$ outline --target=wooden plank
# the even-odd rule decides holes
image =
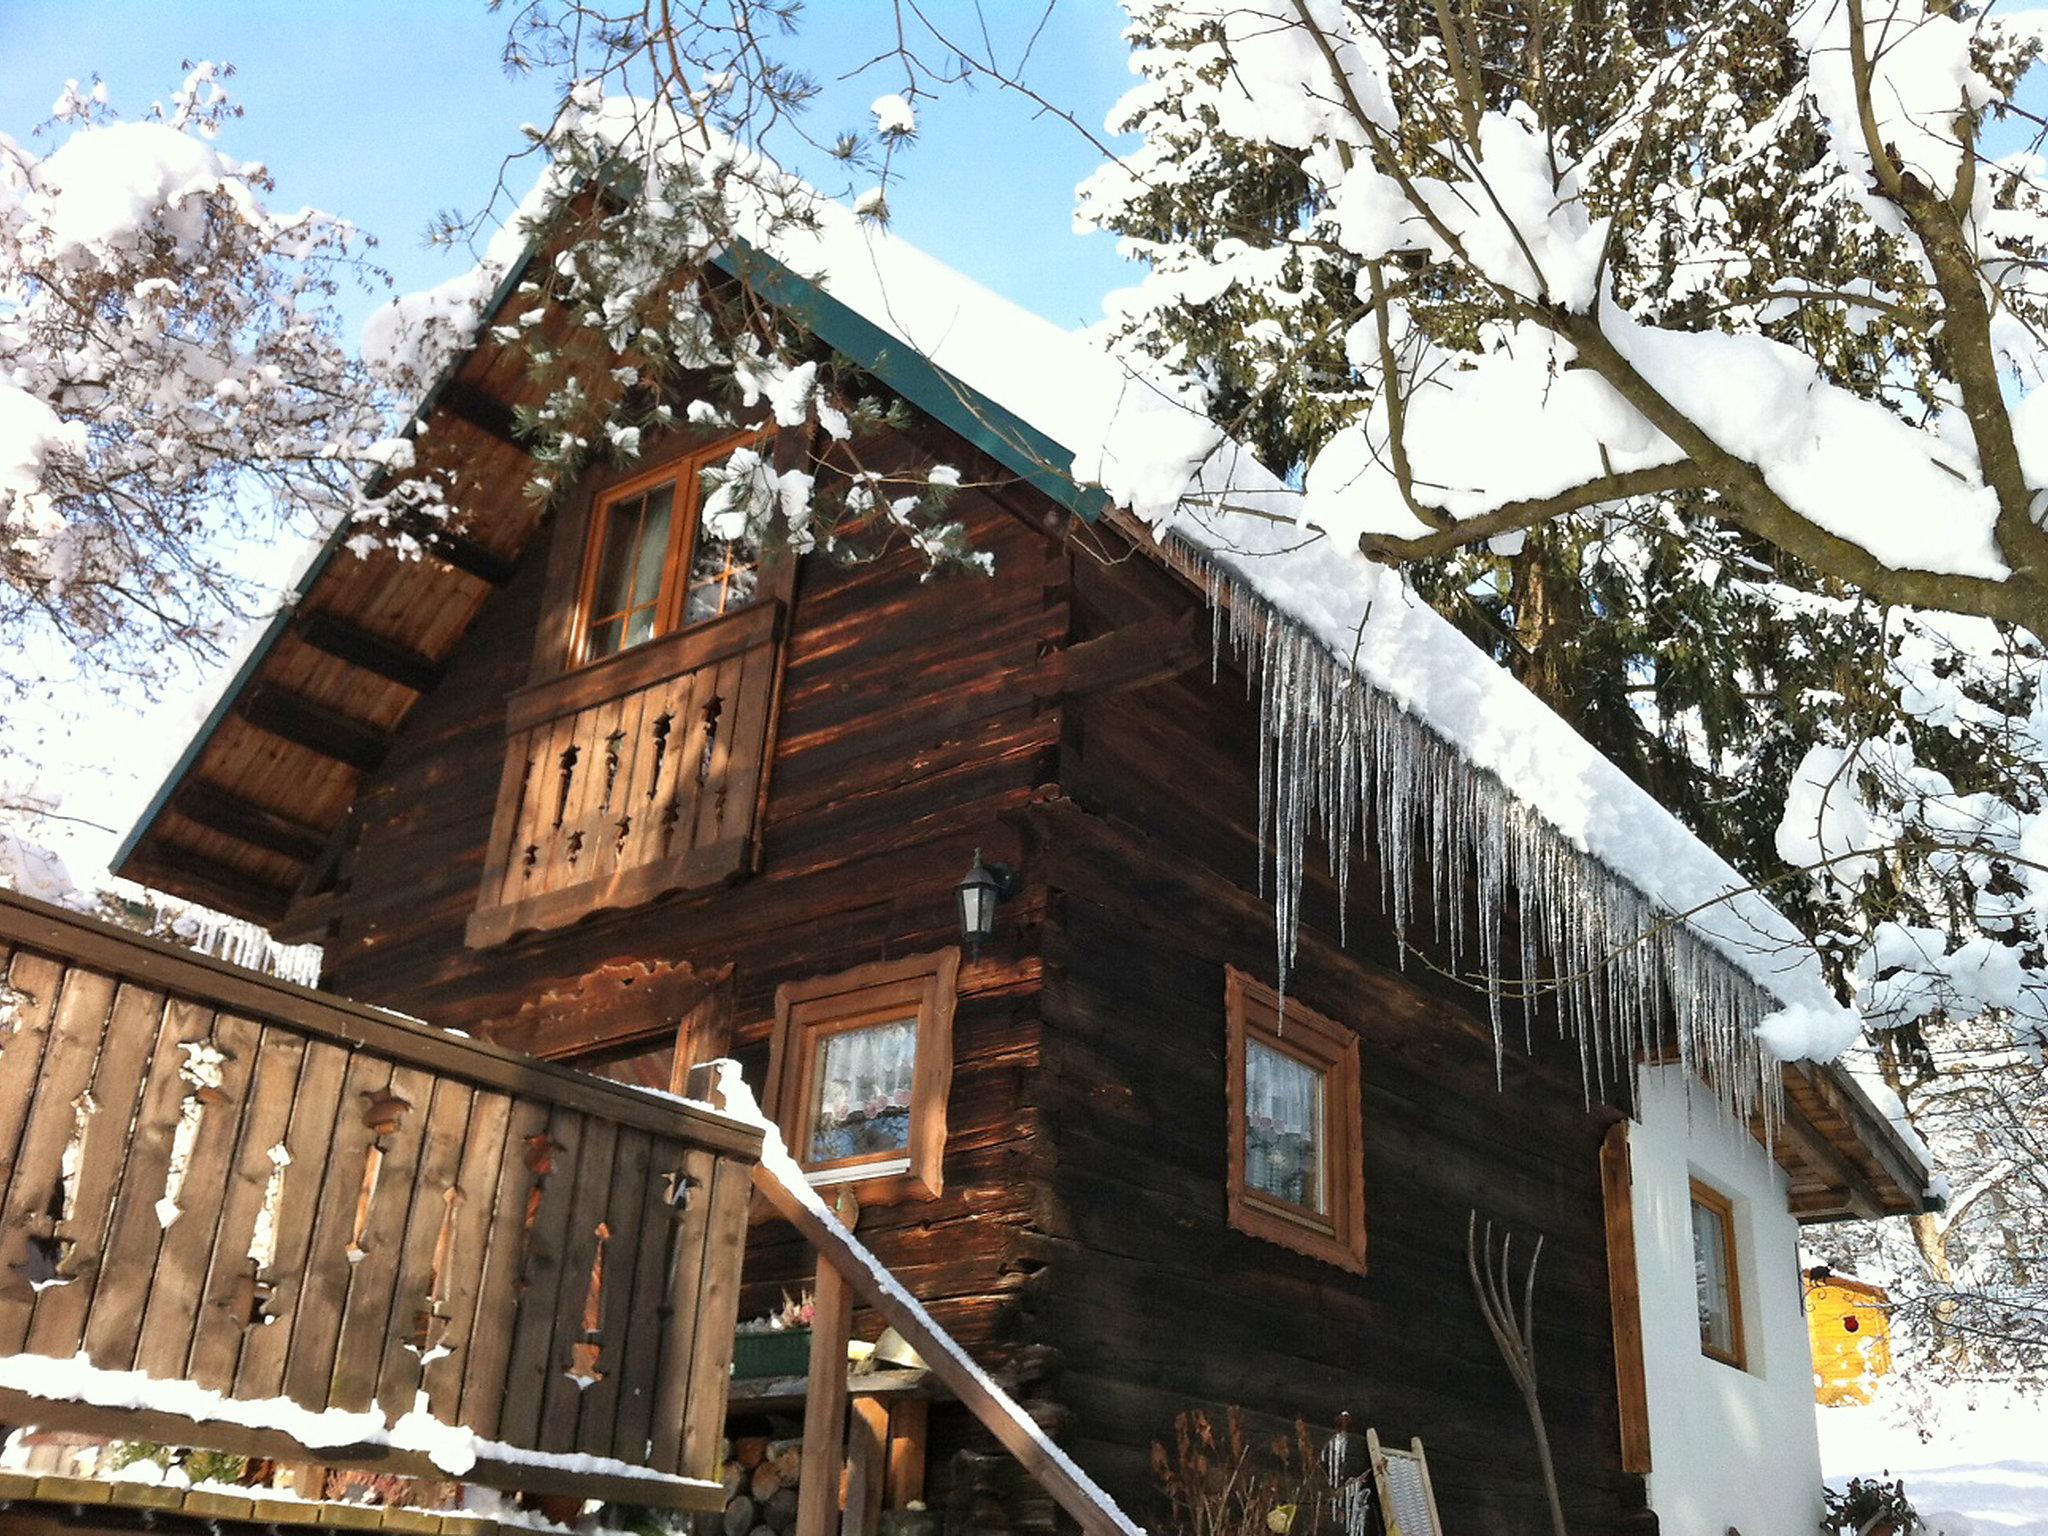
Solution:
[[[392,1133],[383,1138],[384,1153],[374,1198],[361,1239],[350,1249],[352,1274],[327,1397],[327,1407],[361,1411],[374,1405],[397,1293],[401,1262],[412,1242],[415,1225],[423,1229],[428,1245],[438,1233],[473,1098],[470,1086],[402,1067],[393,1073],[389,1092],[410,1104]]]
[[[161,993],[124,984],[117,992],[91,1086],[94,1107],[85,1129],[71,1211],[59,1233],[71,1243],[62,1265],[71,1282],[44,1290],[38,1297],[26,1344],[29,1352],[63,1358],[77,1353],[106,1246],[113,1201],[126,1160],[146,1066],[152,1055],[167,1006]]]
[[[409,1259],[398,1286],[398,1303],[388,1331],[378,1390],[379,1407],[391,1419],[413,1409],[419,1390],[427,1390],[429,1411],[451,1421],[459,1398],[462,1364],[455,1356],[466,1349],[498,1190],[496,1184],[514,1105],[505,1095],[482,1092],[473,1101],[452,1188],[454,1199],[444,1251],[438,1229],[431,1243],[417,1245],[409,1235]],[[424,1248],[424,1267],[416,1258]]]
[[[713,1476],[718,1469],[740,1296],[741,1276],[752,1193],[751,1166],[720,1155],[712,1188],[702,1278],[694,1299],[698,1317],[690,1367],[689,1394],[682,1434],[680,1471],[686,1476]]]
[[[199,1104],[199,1117],[176,1198],[177,1211],[164,1229],[136,1348],[136,1368],[163,1380],[184,1375],[197,1319],[197,1305],[212,1258],[226,1189],[261,1034],[260,1024],[224,1013],[215,1019],[210,1043],[226,1058],[218,1066],[221,1080],[217,1090],[191,1089],[187,1101]]]
[[[0,941],[74,957],[77,963],[251,1018],[294,1025],[310,1037],[372,1051],[471,1083],[581,1109],[620,1124],[691,1139],[750,1158],[759,1156],[760,1134],[757,1129],[696,1106],[660,1100],[589,1075],[535,1060],[480,1039],[465,1038],[377,1009],[255,973],[177,946],[146,938],[7,891],[0,891]],[[13,1100],[0,1093],[0,1116]],[[7,1151],[7,1138],[0,1134],[0,1152]],[[8,1070],[0,1052],[0,1075]]]
[[[57,1227],[64,1214],[63,1154],[79,1125],[80,1101],[87,1092],[117,989],[112,978],[75,966],[65,974],[31,1094],[32,1102],[15,1155],[16,1167],[0,1217],[0,1356],[18,1352],[27,1336],[35,1301],[33,1282],[56,1277],[55,1254],[45,1245],[57,1242]]]
[[[608,1232],[598,1297],[596,1379],[580,1388],[573,1447],[582,1452],[638,1461],[644,1450],[622,1455],[615,1447],[614,1433],[621,1389],[628,1370],[627,1340],[633,1292],[642,1247],[662,1247],[655,1239],[665,1236],[666,1219],[648,1200],[654,1141],[648,1134],[629,1130],[619,1136],[612,1175],[606,1195],[605,1222]]]
[[[538,1383],[540,1403],[533,1444],[544,1450],[559,1452],[575,1450],[579,1404],[584,1390],[569,1374],[573,1361],[571,1345],[581,1335],[593,1274],[607,1235],[607,1192],[614,1176],[619,1129],[605,1121],[589,1120],[584,1125],[552,1319],[547,1328]]]
[[[681,1465],[691,1386],[691,1368],[696,1352],[696,1332],[704,1311],[698,1303],[708,1258],[712,1200],[719,1164],[713,1153],[692,1147],[684,1150],[671,1215],[673,1222],[662,1314],[659,1370],[652,1409],[650,1466],[669,1472]]]
[[[1600,1166],[1606,1239],[1606,1255],[1618,1398],[1622,1465],[1625,1471],[1644,1475],[1652,1470],[1639,1278],[1632,1200],[1632,1177],[1627,1120],[1610,1125],[1601,1145]]]
[[[285,1145],[308,1043],[292,1031],[274,1026],[267,1028],[259,1044],[239,1140],[222,1203],[218,1237],[201,1294],[186,1374],[203,1386],[224,1393],[232,1390],[245,1332],[264,1325],[253,1321],[258,1308],[258,1266],[250,1251],[274,1173],[282,1179],[290,1172],[275,1165],[271,1153]]]
[[[283,1383],[284,1395],[308,1407],[325,1408],[352,1270],[348,1255],[371,1150],[377,1139],[364,1111],[392,1083],[392,1063],[364,1051],[351,1058],[346,1069],[332,1135],[325,1157],[326,1171],[296,1296],[286,1319],[289,1334]]]
[[[673,1141],[651,1142],[649,1166],[641,1188],[639,1207],[633,1219],[639,1235],[618,1356],[614,1421],[609,1437],[613,1455],[638,1463],[647,1460],[660,1367],[664,1309],[670,1256],[676,1226],[666,1196],[668,1178],[684,1169],[684,1149]],[[608,1342],[613,1322],[606,1320]]]
[[[431,692],[443,676],[443,664],[417,650],[357,624],[331,610],[318,610],[300,614],[292,632],[300,641],[338,659],[419,694]]]
[[[279,921],[288,913],[294,892],[265,878],[169,841],[160,828],[154,830],[122,866],[121,876],[195,900],[221,911],[261,924]]]
[[[754,603],[709,621],[672,632],[514,693],[506,702],[506,730],[516,732],[537,723],[577,713],[603,701],[703,670],[755,647],[772,643],[781,623],[781,605],[771,600]]]
[[[739,719],[743,712],[741,693],[744,657],[735,657],[719,664],[712,685],[719,703],[719,714],[707,762],[700,751],[681,766],[697,776],[698,790],[694,833],[690,837],[691,846],[701,848],[718,844],[730,834],[732,823],[752,807],[751,784],[741,803],[733,803],[728,814],[728,788]]]
[[[548,1135],[558,1149],[541,1191],[541,1198],[526,1231],[521,1276],[523,1283],[516,1319],[507,1324],[511,1336],[496,1438],[515,1444],[533,1444],[538,1431],[546,1381],[556,1341],[556,1301],[564,1281],[564,1265],[579,1215],[575,1202],[583,1146],[593,1121],[578,1112],[558,1110],[550,1118]]]
[[[140,1320],[144,1315],[164,1231],[155,1208],[164,1191],[175,1133],[187,1087],[179,1071],[187,1057],[182,1045],[210,1039],[213,1013],[201,1005],[175,997],[167,1007],[145,1077],[143,1094],[114,1201],[105,1253],[84,1329],[84,1349],[93,1364],[103,1369],[124,1370],[133,1368]]]
[[[458,1328],[451,1369],[429,1377],[431,1410],[439,1417],[455,1419],[487,1437],[497,1438],[510,1348],[510,1336],[523,1289],[528,1220],[536,1210],[537,1169],[550,1166],[555,1154],[548,1106],[531,1100],[514,1103],[494,1183],[496,1194],[483,1247],[484,1258],[471,1305],[465,1310],[452,1309]]]
[[[287,1158],[271,1266],[258,1277],[271,1287],[268,1309],[274,1321],[245,1332],[235,1372],[235,1395],[254,1399],[282,1395],[291,1335],[313,1253],[313,1239],[329,1176],[342,1177],[328,1163],[352,1055],[337,1044],[317,1040],[307,1043],[285,1137]]]
[[[515,733],[507,742],[486,852],[484,872],[479,885],[478,910],[501,905],[512,898],[508,887],[521,825],[526,811],[526,796],[532,768],[530,733]]]
[[[16,952],[8,968],[0,1022],[6,1023],[6,1033],[0,1037],[0,1201],[9,1198],[18,1163],[17,1148],[35,1096],[34,1091],[64,975],[64,966],[43,954]]]
[[[793,1536],[835,1536],[840,1527],[839,1502],[846,1438],[847,1394],[847,1345],[850,1338],[853,1296],[844,1276],[829,1257],[820,1256],[813,1283],[814,1306],[807,1389],[803,1418],[803,1439],[798,1509]]]

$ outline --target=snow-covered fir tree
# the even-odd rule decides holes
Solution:
[[[1305,524],[1406,566],[1419,589],[1798,916],[1873,1026],[1865,1047],[1958,1180],[1948,1210],[1915,1223],[1916,1264],[1896,1231],[1852,1235],[1834,1258],[1907,1275],[1908,1336],[1955,1366],[2042,1374],[2048,1325],[2041,917],[2048,891],[2048,717],[2036,634],[2048,609],[2031,589],[2048,459],[2031,409],[2042,372],[2039,161],[1990,151],[2038,45],[2032,30],[1965,9],[1876,0],[1498,9],[1387,0],[1128,0],[1137,84],[1108,124],[1143,143],[1080,189],[1081,221],[1117,233],[1150,270],[1109,326],[1133,368],[1192,378],[1218,423],[1297,478]]]

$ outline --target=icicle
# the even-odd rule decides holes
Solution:
[[[172,923],[172,934],[189,948],[251,970],[309,988],[318,986],[323,952],[319,945],[286,945],[278,943],[262,928],[240,919],[209,912],[191,912]]]
[[[1448,743],[1358,676],[1350,666],[1202,551],[1176,539],[1174,552],[1201,572],[1212,609],[1212,668],[1219,680],[1225,647],[1243,666],[1259,717],[1258,814],[1266,836],[1259,867],[1261,891],[1270,872],[1276,925],[1275,962],[1282,994],[1295,960],[1309,831],[1318,828],[1344,903],[1352,848],[1371,849],[1380,863],[1382,907],[1390,913],[1405,964],[1416,880],[1425,866],[1433,936],[1459,972],[1470,954],[1484,979],[1498,1073],[1503,1068],[1507,989],[1521,989],[1524,1043],[1532,1036],[1539,985],[1555,997],[1559,1028],[1575,1042],[1588,1100],[1632,1074],[1667,1011],[1675,1027],[1680,1061],[1705,1077],[1738,1118],[1766,1106],[1768,1122],[1779,1110],[1776,1065],[1755,1040],[1755,1025],[1776,1001],[1723,954],[1560,834],[1489,772],[1473,767]],[[1508,973],[1499,924],[1510,897],[1519,903],[1518,970]],[[1468,932],[1467,888],[1477,890],[1477,928]],[[1552,979],[1538,982],[1546,956]]]

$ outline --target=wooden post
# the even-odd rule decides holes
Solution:
[[[821,1254],[816,1270],[813,1291],[814,1307],[803,1430],[803,1449],[795,1536],[834,1536],[845,1443],[847,1404],[847,1347],[850,1336],[853,1298],[850,1287],[830,1258]],[[851,1193],[845,1193],[840,1199],[840,1220],[851,1224],[853,1205]]]
[[[924,1398],[901,1396],[890,1407],[888,1455],[889,1459],[887,1508],[899,1510],[924,1497],[928,1403]]]
[[[854,1397],[850,1442],[848,1450],[849,1476],[840,1536],[875,1536],[883,1503],[888,1439],[889,1411],[881,1399],[873,1396]]]

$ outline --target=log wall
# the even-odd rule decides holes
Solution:
[[[1282,1425],[1300,1415],[1328,1427],[1342,1410],[1395,1443],[1424,1438],[1446,1529],[1533,1533],[1549,1529],[1525,1412],[1473,1302],[1464,1259],[1468,1212],[1544,1243],[1536,1327],[1548,1421],[1575,1533],[1652,1528],[1640,1480],[1621,1470],[1598,1152],[1612,1109],[1585,1106],[1572,1054],[1539,1025],[1533,1054],[1511,1040],[1497,1087],[1492,1034],[1472,995],[1444,982],[1425,987],[1426,959],[1398,972],[1371,870],[1354,875],[1349,947],[1337,944],[1336,898],[1326,870],[1312,872],[1292,995],[1361,1034],[1367,1271],[1362,1277],[1232,1229],[1226,1220],[1225,966],[1271,979],[1276,967],[1270,897],[1259,890],[1254,706],[1233,673],[1212,684],[1207,665],[1181,679],[1068,706],[1059,775],[1066,798],[1040,804],[1032,819],[1049,906],[1044,944],[1047,1116],[1059,1129],[1047,1236],[1070,1245],[1074,1260],[1052,1266],[1038,1302],[1045,1336],[1065,1343],[1051,1389],[1071,1415],[1071,1449],[1118,1491],[1149,1483],[1148,1452],[1183,1408],[1240,1406]],[[1070,594],[1078,639],[1141,621],[1189,600],[1154,566],[1076,557]]]

